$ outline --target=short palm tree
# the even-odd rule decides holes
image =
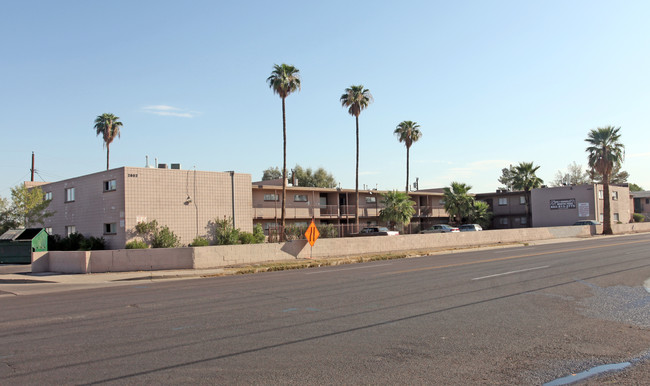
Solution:
[[[585,140],[589,145],[586,149],[588,156],[588,165],[594,170],[602,176],[602,180],[604,193],[603,216],[603,234],[612,234],[611,220],[610,187],[610,180],[612,173],[616,166],[620,166],[624,159],[624,145],[619,142],[620,138],[619,129],[612,126],[607,127],[594,129],[589,132],[588,136]]]
[[[474,201],[473,197],[468,194],[472,186],[463,183],[455,182],[451,182],[451,186],[444,188],[443,193],[444,207],[449,216],[457,224],[461,224],[463,217],[468,217],[472,210]]]
[[[411,200],[407,193],[396,191],[393,191],[383,194],[382,204],[385,206],[380,212],[380,219],[389,223],[389,226],[394,229],[394,225],[408,225],[410,222],[412,217],[415,213],[415,207],[414,209],[415,202]]]
[[[279,65],[275,64],[271,75],[267,78],[267,82],[274,93],[279,95],[282,101],[283,144],[283,165],[282,174],[283,182],[281,212],[281,229],[280,234],[281,241],[284,240],[284,235],[286,208],[286,187],[287,181],[286,152],[286,121],[285,98],[295,91],[300,90],[301,86],[299,71],[296,67],[290,65],[284,64]]]
[[[109,160],[110,154],[109,147],[112,142],[116,137],[120,137],[120,128],[124,125],[118,120],[121,118],[109,113],[105,113],[96,117],[94,127],[98,136],[101,134],[103,136],[104,144],[106,148],[107,152],[107,164],[106,168],[109,169]]]
[[[512,185],[513,189],[523,191],[525,192],[525,205],[527,224],[530,228],[531,224],[529,204],[530,200],[531,190],[542,186],[543,180],[535,175],[540,166],[534,166],[534,162],[521,162],[513,168],[512,181]]]
[[[340,101],[343,107],[347,107],[349,114],[355,117],[356,121],[356,166],[355,189],[356,200],[355,203],[356,231],[359,232],[359,191],[358,187],[359,165],[359,114],[372,103],[373,98],[369,90],[365,89],[363,85],[354,85],[345,89],[345,93],[340,97]]]
[[[409,154],[411,145],[416,142],[421,138],[422,134],[420,130],[419,131],[420,126],[416,122],[410,121],[404,121],[398,124],[396,130],[395,128],[394,133],[398,138],[399,142],[404,142],[406,149],[406,185],[405,192],[409,192]]]

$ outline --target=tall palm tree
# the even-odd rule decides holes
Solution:
[[[369,90],[365,89],[363,85],[354,85],[345,89],[345,93],[339,98],[343,108],[347,106],[349,114],[354,116],[356,120],[356,166],[355,189],[356,200],[355,202],[356,231],[359,232],[359,191],[358,187],[359,165],[359,114],[373,102],[373,98]]]
[[[118,120],[121,118],[109,113],[105,113],[96,117],[94,127],[96,130],[96,135],[102,135],[107,152],[107,171],[109,168],[109,147],[112,142],[116,137],[120,137],[120,128],[124,125]]]
[[[603,216],[603,234],[612,234],[611,222],[610,187],[610,178],[615,167],[620,165],[624,158],[624,145],[620,141],[619,127],[608,126],[603,128],[592,129],[585,140],[590,145],[585,149],[588,153],[588,165],[594,170],[602,176],[602,180],[604,193]]]
[[[279,95],[282,101],[283,144],[283,165],[282,174],[283,182],[281,206],[281,222],[280,241],[284,240],[284,235],[286,208],[286,190],[287,178],[286,155],[286,121],[285,98],[295,91],[300,90],[301,86],[299,71],[296,67],[282,63],[284,64],[279,65],[275,64],[271,75],[267,78],[267,82],[274,93]]]
[[[445,187],[443,193],[444,207],[450,217],[455,223],[460,224],[462,221],[463,217],[468,217],[473,208],[474,198],[467,193],[473,187],[464,183],[452,182],[450,187]]]
[[[514,190],[525,191],[525,205],[527,224],[530,228],[531,224],[530,211],[529,207],[531,191],[533,189],[541,187],[543,183],[542,179],[536,176],[536,173],[540,166],[534,166],[534,162],[521,162],[513,168],[512,181],[512,186]]]
[[[408,195],[409,187],[409,154],[411,145],[416,142],[421,138],[422,134],[420,130],[419,131],[420,126],[416,122],[410,121],[404,121],[397,125],[396,130],[395,128],[394,133],[398,138],[399,142],[404,142],[406,147],[406,186],[405,191]]]

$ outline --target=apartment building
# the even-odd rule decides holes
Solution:
[[[217,218],[232,217],[237,228],[252,232],[251,175],[231,172],[207,172],[203,171],[159,168],[122,167],[56,182],[35,184],[45,191],[46,199],[52,199],[48,209],[55,214],[45,220],[44,226],[49,233],[64,236],[77,232],[87,236],[104,237],[108,247],[114,249],[123,248],[127,242],[135,237],[134,228],[138,222],[156,220],[160,226],[168,226],[181,240],[183,244],[190,244],[195,237],[209,234],[210,223]]]
[[[604,219],[603,209],[604,201],[604,190],[602,184],[587,184],[581,185],[534,189],[531,192],[532,227],[541,227],[570,225],[580,220],[595,220],[602,223]],[[628,185],[610,185],[610,192],[611,196],[610,205],[613,223],[629,223],[631,218],[630,203],[630,194]]]
[[[633,207],[634,213],[638,213],[645,216],[645,221],[650,221],[650,191],[636,191],[630,193],[633,201]]]
[[[355,215],[356,205],[355,189],[300,187],[288,185],[287,190],[285,220],[286,225],[306,226],[313,218],[317,224],[331,224],[336,226],[340,231],[341,236],[347,235],[355,231],[356,219]],[[278,227],[281,220],[281,210],[282,180],[274,180],[254,182],[252,187],[253,223],[262,225],[265,231]],[[415,203],[415,213],[412,220],[415,227],[425,227],[435,223],[448,222],[448,215],[445,210],[441,192],[438,190],[409,192],[411,198]],[[387,191],[379,191],[375,189],[365,189],[359,191],[359,218],[361,226],[376,225],[380,223],[379,215],[383,207],[381,195]]]
[[[526,192],[520,191],[513,192],[505,190],[497,190],[496,192],[475,194],[475,199],[486,202],[489,206],[489,211],[493,213],[491,228],[496,229],[525,228],[530,226],[528,213],[526,207]]]
[[[477,194],[476,198],[488,203],[493,214],[492,229],[559,226],[570,225],[580,220],[588,220],[603,221],[603,209],[604,199],[603,186],[599,184],[586,184],[582,185],[555,187],[545,187],[531,190],[528,209],[526,203],[526,192],[499,190],[493,193],[485,193]],[[631,214],[630,209],[629,188],[625,185],[610,185],[611,198],[612,222],[629,223]]]

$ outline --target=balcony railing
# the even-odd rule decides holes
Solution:
[[[290,219],[308,219],[312,218],[323,219],[350,218],[355,218],[355,205],[315,205],[305,204],[303,205],[286,205],[286,211],[285,218]],[[281,217],[281,203],[276,205],[270,204],[258,204],[253,207],[253,216],[257,219],[273,219]],[[416,205],[414,217],[449,217],[444,208],[429,206],[420,206]],[[376,204],[364,204],[359,206],[359,217],[378,217],[381,211],[385,206],[378,203]]]

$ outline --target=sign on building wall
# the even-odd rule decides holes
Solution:
[[[551,210],[562,209],[575,209],[576,207],[576,201],[575,197],[570,199],[562,199],[550,200],[550,208]]]
[[[588,217],[590,216],[590,212],[589,203],[578,203],[578,216],[581,217]]]

